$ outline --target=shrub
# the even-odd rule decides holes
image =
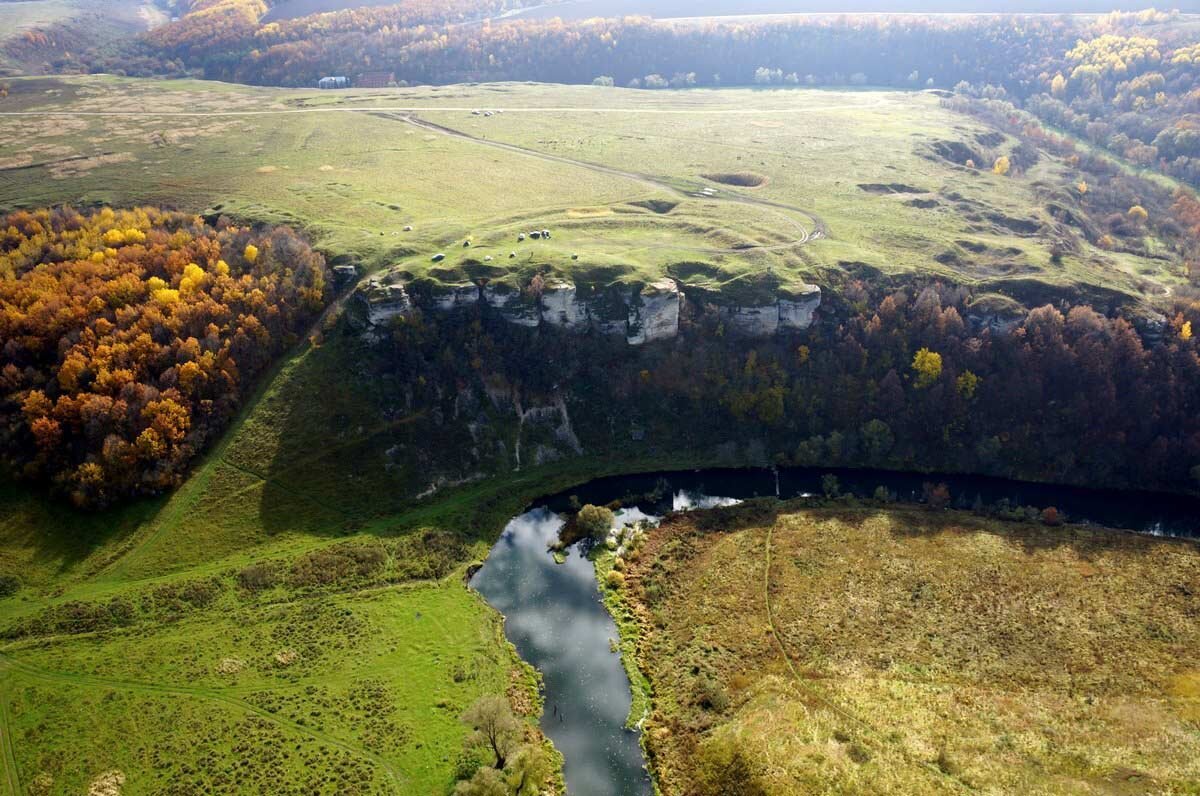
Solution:
[[[257,563],[248,566],[239,571],[237,578],[240,586],[248,591],[257,593],[271,588],[277,583],[277,576],[274,568],[265,563]]]
[[[840,494],[840,482],[837,476],[833,474],[827,474],[822,477],[822,490],[826,497],[832,499],[837,498]]]
[[[607,508],[588,504],[582,507],[576,516],[576,523],[579,529],[586,535],[594,539],[600,540],[604,539],[612,528],[615,518],[613,511]]]
[[[383,549],[374,545],[345,544],[327,549],[316,551],[297,560],[293,566],[290,578],[291,585],[302,587],[322,586],[372,577],[381,571],[386,561],[386,555]]]
[[[625,578],[622,573],[614,569],[607,574],[606,579],[607,586],[613,589],[619,589],[623,587],[625,583]]]
[[[729,708],[729,698],[723,686],[713,678],[708,676],[704,676],[697,679],[694,692],[694,699],[696,704],[703,709],[717,713],[724,713]]]

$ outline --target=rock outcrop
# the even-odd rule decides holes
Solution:
[[[446,312],[461,308],[471,307],[479,303],[481,295],[480,287],[471,281],[462,283],[436,286],[430,292],[432,304],[430,308],[439,311]]]
[[[382,328],[390,324],[393,318],[410,314],[415,306],[402,283],[385,285],[373,280],[358,292],[358,299],[365,306],[367,325],[372,329]]]
[[[808,329],[813,324],[816,312],[822,302],[822,294],[819,287],[805,284],[802,288],[782,291],[772,300],[762,303],[726,304],[719,294],[704,297],[716,305],[718,313],[729,331],[735,334],[751,337],[766,337],[782,332]]]
[[[809,328],[814,322],[816,312],[822,301],[821,288],[807,284],[804,288],[788,296],[781,296],[778,302],[778,312],[779,328],[785,330],[803,330]]]
[[[581,329],[587,327],[589,315],[587,307],[578,299],[575,283],[563,280],[553,280],[544,286],[540,300],[540,315],[542,322],[552,326],[567,329]]]
[[[540,325],[541,315],[539,304],[526,296],[517,288],[497,283],[490,283],[483,288],[483,295],[486,305],[506,321],[518,325],[532,328]]]
[[[372,279],[358,291],[358,300],[364,307],[369,335],[392,322],[395,317],[411,313],[417,306],[431,312],[451,312],[479,305],[509,323],[529,328],[545,326],[574,331],[591,331],[625,338],[630,345],[640,345],[678,336],[683,295],[676,281],[665,278],[641,286],[613,285],[590,292],[580,290],[576,284],[560,278],[548,281],[537,296],[505,282],[441,284],[417,283],[407,284],[386,279]],[[705,294],[701,299],[714,305],[730,332],[749,337],[767,337],[783,331],[802,330],[811,326],[821,301],[820,288],[806,285],[801,289],[781,292],[773,302],[741,305],[722,303],[720,294]]]
[[[678,333],[680,309],[680,292],[677,284],[672,279],[662,279],[644,286],[629,302],[627,341],[632,345],[639,345],[656,340],[674,338]]]
[[[777,303],[763,305],[753,306],[719,306],[718,311],[727,328],[733,333],[751,337],[764,337],[773,335],[779,330],[779,308]]]

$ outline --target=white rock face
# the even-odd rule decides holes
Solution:
[[[568,329],[581,329],[588,327],[589,317],[586,306],[578,300],[575,284],[565,281],[552,281],[544,287],[541,297],[541,320],[552,326]]]
[[[432,293],[432,309],[439,311],[449,311],[460,308],[473,306],[480,301],[480,290],[477,285],[469,282],[435,288]]]
[[[533,329],[543,324],[555,328],[580,331],[590,329],[606,334],[624,336],[630,345],[640,345],[657,340],[674,338],[679,334],[681,291],[675,280],[665,278],[646,285],[636,291],[626,286],[615,285],[581,298],[574,283],[561,279],[550,280],[536,299],[510,285],[493,283],[482,287],[470,282],[435,287],[429,294],[427,312],[447,312],[484,302],[506,322]],[[822,300],[821,289],[815,286],[806,286],[769,304],[745,306],[722,306],[717,309],[730,333],[751,337],[767,337],[782,331],[808,329]],[[411,314],[415,304],[403,283],[386,284],[374,278],[360,290],[359,300],[365,305],[370,335],[397,316]]]
[[[820,287],[809,285],[799,295],[787,298],[780,298],[778,303],[779,329],[786,330],[803,330],[809,328],[813,323],[816,310],[821,304],[822,296]]]
[[[639,300],[631,301],[629,308],[627,342],[632,345],[639,345],[656,340],[673,338],[678,335],[679,323],[680,293],[677,285],[672,279],[664,279],[649,284],[641,289]]]
[[[360,293],[366,307],[368,324],[372,327],[387,326],[392,319],[398,316],[406,316],[412,312],[413,304],[404,286],[399,284],[387,285],[372,283],[365,292]]]
[[[541,319],[538,305],[525,300],[521,293],[514,289],[489,284],[483,290],[483,297],[489,307],[496,311],[507,321],[514,324],[531,328],[536,327],[540,324]]]
[[[721,316],[729,330],[739,335],[754,337],[765,337],[775,334],[779,326],[779,309],[777,304],[753,306],[720,307]]]

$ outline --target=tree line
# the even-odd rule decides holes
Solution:
[[[227,424],[254,380],[283,349],[293,343],[325,303],[328,292],[325,260],[287,227],[255,230],[220,220],[213,226],[194,216],[152,208],[82,212],[64,208],[12,213],[0,219],[0,439],[4,459],[18,474],[50,484],[82,506],[101,506],[124,496],[157,493],[176,484],[193,456]]]

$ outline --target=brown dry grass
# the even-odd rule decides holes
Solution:
[[[734,737],[756,762],[768,793],[925,793],[958,792],[1065,794],[1200,793],[1200,552],[1191,544],[1100,531],[1005,524],[957,514],[847,510],[800,510],[725,533],[697,530],[698,517],[672,519],[652,535],[626,573],[642,627],[638,658],[653,683],[655,697],[648,741],[665,794],[689,793],[696,748],[707,737]],[[729,705],[701,706],[715,685]]]
[[[126,780],[125,774],[117,770],[113,770],[98,775],[90,784],[88,790],[88,796],[121,796],[122,790]]]

